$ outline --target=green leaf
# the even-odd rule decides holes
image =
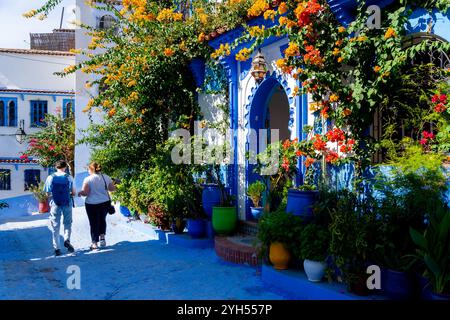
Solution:
[[[410,234],[412,239],[415,244],[423,250],[427,250],[428,245],[427,242],[427,241],[424,236],[415,230],[411,228],[410,229]]]

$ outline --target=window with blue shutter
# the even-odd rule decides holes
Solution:
[[[31,101],[31,126],[35,126],[33,127],[45,125],[44,121],[45,117],[48,112],[48,102],[46,101]]]
[[[3,126],[16,127],[18,122],[17,119],[18,115],[17,112],[17,99],[15,98],[4,98],[0,97],[0,126]]]
[[[0,100],[0,126],[5,126],[5,115],[4,108],[5,110],[5,105],[4,101]]]
[[[31,186],[38,186],[41,180],[40,177],[40,170],[32,169],[28,169],[24,171],[24,179],[25,181],[24,186],[24,190],[27,191],[28,191]]]
[[[11,170],[5,169],[0,169],[0,190],[11,190]]]
[[[75,111],[74,106],[74,99],[63,99],[63,118],[67,118],[70,112],[73,115]]]

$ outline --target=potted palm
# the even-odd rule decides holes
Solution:
[[[300,234],[300,249],[299,247],[300,254],[299,258],[304,260],[304,269],[309,281],[314,282],[320,282],[324,275],[327,265],[325,261],[328,255],[329,244],[330,240],[330,234],[327,228],[311,222],[310,224],[306,225]]]
[[[253,204],[253,207],[250,207],[253,216],[257,221],[261,215],[263,211],[263,207],[260,206],[260,201],[261,203],[262,196],[266,189],[266,187],[264,183],[259,180],[249,185],[247,192],[247,195],[251,200]]]
[[[450,211],[443,210],[430,217],[430,222],[423,234],[414,229],[410,228],[410,235],[417,248],[415,257],[425,265],[426,269],[424,276],[430,281],[433,291],[431,295],[434,300],[450,300]]]
[[[40,182],[39,184],[35,185],[34,184],[29,186],[28,187],[29,190],[38,201],[39,203],[39,213],[46,213],[50,211],[50,208],[48,200],[49,200],[49,196],[47,192],[44,191],[44,182]]]

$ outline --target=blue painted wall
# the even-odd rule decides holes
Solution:
[[[26,195],[0,200],[7,203],[10,207],[0,210],[0,216],[25,216],[38,211],[38,201],[31,195]]]

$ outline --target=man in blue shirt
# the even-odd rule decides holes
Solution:
[[[55,252],[55,256],[61,255],[60,238],[60,229],[61,217],[63,217],[64,233],[64,245],[70,253],[74,252],[74,248],[71,244],[70,241],[72,222],[72,211],[73,197],[76,193],[74,186],[73,178],[68,174],[66,173],[67,165],[66,161],[59,161],[55,164],[57,170],[55,173],[47,177],[44,190],[51,196],[50,207],[51,205],[50,218],[50,227],[52,234],[53,245]]]

